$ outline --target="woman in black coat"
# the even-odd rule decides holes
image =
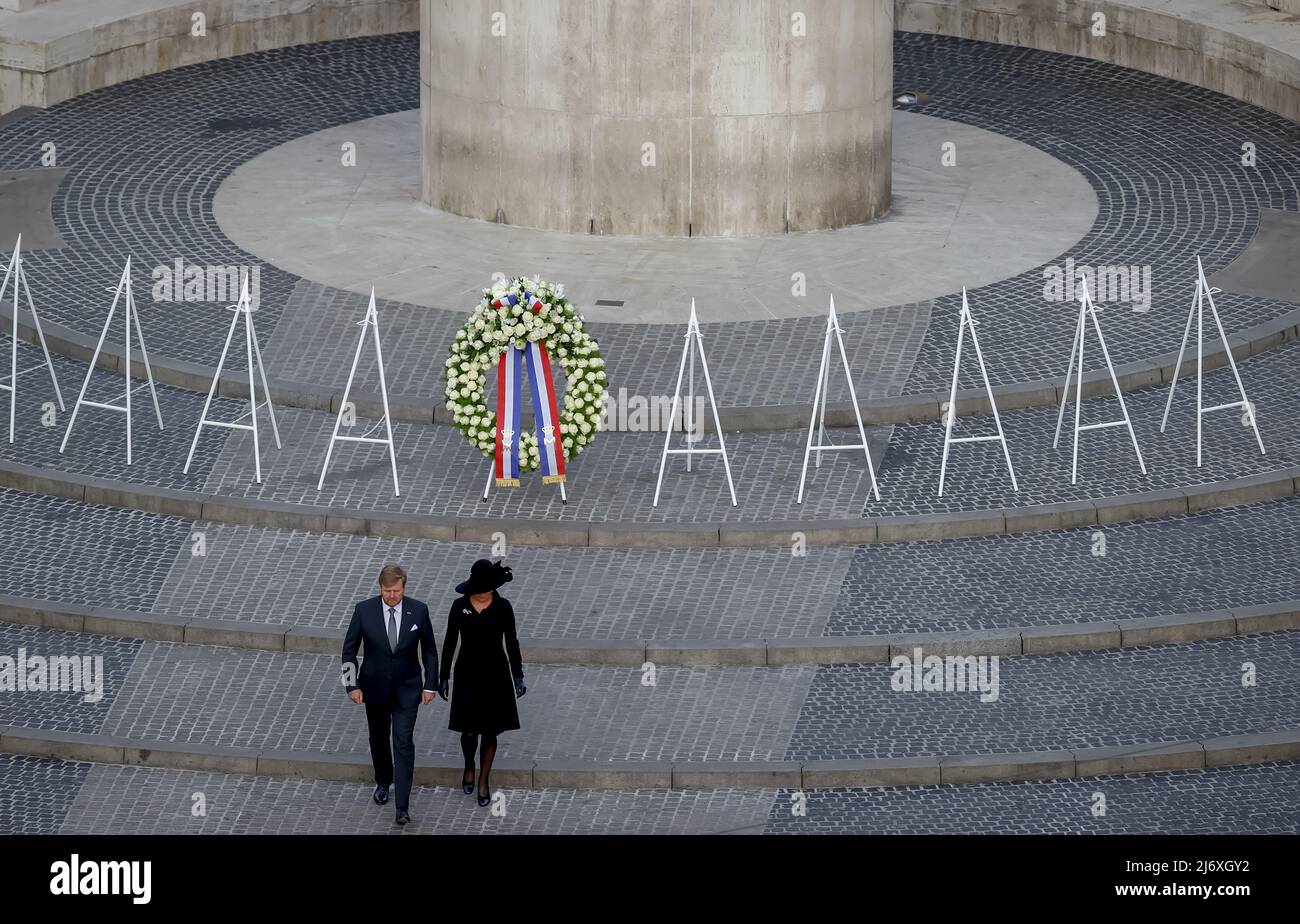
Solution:
[[[474,793],[474,751],[480,746],[480,769],[478,783],[478,805],[487,806],[491,801],[489,775],[496,751],[498,733],[520,728],[516,698],[524,695],[523,670],[513,610],[509,602],[495,590],[513,578],[510,568],[483,558],[473,563],[470,578],[455,588],[462,596],[451,605],[442,652],[440,695],[447,701],[449,682],[453,679],[452,660],[458,644],[450,709],[449,729],[460,732],[465,765],[463,788],[466,794]]]

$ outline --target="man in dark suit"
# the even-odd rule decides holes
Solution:
[[[403,826],[410,821],[409,806],[415,755],[413,732],[419,706],[433,702],[439,685],[439,668],[434,632],[426,604],[405,596],[406,573],[399,565],[389,564],[382,569],[379,577],[380,595],[357,603],[347,630],[342,650],[343,680],[350,701],[365,705],[376,787],[373,797],[377,804],[387,804],[390,786],[396,788],[396,823]],[[365,656],[358,673],[357,654],[363,646]]]

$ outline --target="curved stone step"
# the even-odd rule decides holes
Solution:
[[[919,646],[927,654],[1020,656],[1158,645],[1300,629],[1299,599],[1277,603],[1246,605],[1228,610],[1001,629],[862,636],[851,635],[767,638],[716,638],[612,639],[519,636],[524,659],[531,663],[559,665],[618,665],[637,669],[647,663],[678,667],[826,665],[853,663],[888,663],[897,656],[911,656]],[[0,622],[133,639],[273,651],[334,654],[341,648],[344,630],[139,612],[0,595]]]
[[[967,0],[896,0],[897,28],[911,31],[932,32],[1074,54],[1187,81],[1300,119],[1300,62],[1283,26],[1294,19],[1284,11],[1242,10],[1229,4],[1180,0],[1172,5],[1140,0],[1106,3],[1108,28],[1123,41],[1089,43],[1086,16],[1073,4],[975,4]],[[9,43],[8,66],[30,74],[23,98],[6,100],[1,112],[16,105],[49,105],[76,94],[185,63],[299,42],[417,28],[416,4],[407,0],[318,0],[312,3],[264,2],[256,18],[234,0],[208,4],[213,39],[197,48],[190,35],[189,7],[177,1],[180,17],[160,3],[121,4],[106,10],[101,2],[66,0],[42,9],[42,0],[6,0],[10,8],[28,11],[3,17],[4,39]],[[139,35],[147,36],[151,53],[141,57],[137,44]],[[1008,28],[1029,20],[1034,28]]]
[[[1272,424],[1274,410],[1300,398],[1300,343],[1293,342],[1241,366],[1242,376],[1259,417],[1270,454],[1260,455],[1250,429],[1222,411],[1206,425],[1205,467],[1196,468],[1192,407],[1178,400],[1168,433],[1158,433],[1166,398],[1163,388],[1133,393],[1127,402],[1150,472],[1140,476],[1126,434],[1115,428],[1083,434],[1080,485],[1069,486],[1069,434],[1058,451],[1046,443],[1057,419],[1051,408],[1023,409],[1002,416],[1023,489],[1010,492],[1004,462],[994,448],[954,448],[945,498],[934,497],[943,433],[939,423],[896,426],[880,471],[881,501],[869,498],[865,467],[838,452],[813,469],[804,505],[794,503],[804,435],[796,432],[733,435],[729,448],[743,505],[731,508],[718,470],[669,471],[660,508],[648,507],[656,466],[647,434],[609,433],[572,463],[570,504],[560,504],[555,488],[534,483],[479,501],[488,463],[447,428],[398,424],[396,435],[406,494],[394,499],[390,474],[378,450],[355,455],[340,449],[322,493],[315,488],[333,418],[324,413],[282,408],[279,415],[285,449],[263,448],[264,484],[251,484],[251,438],[206,430],[189,476],[180,472],[203,401],[198,394],[165,387],[159,392],[171,430],[136,426],[136,464],[125,466],[121,418],[90,409],[80,418],[66,454],[58,454],[61,427],[24,428],[21,444],[0,444],[0,486],[211,520],[344,533],[485,541],[502,532],[515,544],[615,547],[754,546],[790,547],[801,535],[810,545],[867,544],[1039,530],[1165,515],[1292,495],[1300,468],[1300,435]],[[1205,401],[1225,402],[1236,394],[1231,371],[1222,368],[1205,376]],[[41,420],[46,396],[33,389],[20,392],[20,421]],[[1118,412],[1111,398],[1084,401],[1083,420],[1111,419]],[[118,377],[96,370],[91,392],[110,394],[123,388]],[[211,413],[220,420],[238,417],[247,406],[223,398]],[[78,364],[60,361],[64,379],[76,380]]]
[[[494,534],[508,536],[515,545],[606,548],[788,548],[800,540],[825,546],[939,540],[1122,522],[1289,497],[1299,493],[1300,467],[1179,490],[1153,491],[1077,503],[1032,505],[976,512],[869,518],[789,520],[752,525],[711,522],[648,524],[631,522],[587,523],[505,518],[429,516],[269,502],[83,476],[30,466],[0,462],[0,487],[207,521],[378,537],[490,543]]]
[[[419,25],[417,0],[264,0],[252,5],[235,0],[212,0],[203,7],[205,34],[195,40],[192,7],[180,0],[169,3],[147,0],[5,0],[12,14],[0,10],[0,91],[0,114],[18,106],[50,106],[84,93],[184,65],[301,43],[414,30]]]
[[[1028,780],[1060,780],[1180,770],[1194,770],[1300,760],[1299,728],[1275,732],[1116,747],[925,758],[780,761],[655,761],[521,760],[497,757],[491,776],[495,786],[530,789],[681,790],[728,788],[779,788],[806,790],[833,788],[928,786]],[[0,752],[45,758],[309,780],[372,782],[374,772],[367,755],[224,748],[0,726]],[[414,778],[416,785],[458,787],[464,762],[458,757],[433,760],[417,757]]]
[[[973,834],[1079,833],[1152,834],[1297,833],[1300,829],[1300,761],[1069,780],[1041,780],[963,785],[842,789],[579,790],[494,788],[496,811],[481,809],[455,785],[414,787],[408,832],[444,834],[520,833],[535,834],[884,834],[960,833]],[[366,784],[57,760],[0,753],[0,813],[6,834],[375,834],[396,832],[391,813],[374,805]],[[1094,813],[1099,791],[1118,810]],[[193,813],[194,793],[203,793],[206,812]],[[798,814],[792,810],[801,797],[807,810]]]
[[[919,641],[932,650],[1017,654],[1171,642],[1293,628],[1300,599],[1300,574],[1279,566],[1300,540],[1300,500],[1292,499],[1091,529],[875,547],[811,548],[799,557],[786,550],[508,549],[517,579],[506,591],[527,625],[525,650],[537,662],[695,665],[817,663],[880,660]],[[471,560],[490,551],[475,543],[375,539],[217,524],[0,489],[0,586],[18,592],[0,596],[0,621],[155,640],[296,651],[334,652],[353,603],[372,594],[375,574],[384,561],[402,561],[411,576],[410,593],[441,610]],[[43,600],[24,590],[33,560],[61,562],[59,583]],[[310,606],[304,610],[298,585],[313,587]],[[705,593],[712,603],[705,609],[691,603]]]
[[[1183,81],[1269,109],[1293,120],[1300,120],[1300,51],[1294,38],[1294,16],[1259,5],[1238,4],[1211,0],[1111,0],[1096,6],[1053,0],[895,0],[896,29],[940,34],[1079,56]],[[1091,41],[1090,27],[1094,11],[1106,14],[1106,41]]]
[[[941,408],[949,403],[949,392],[941,391],[859,399],[858,406],[864,424],[869,427],[941,420]],[[806,428],[811,408],[811,392],[808,404],[770,404],[719,406],[718,413],[724,432],[750,432]],[[1233,356],[1238,362],[1300,337],[1300,308],[1230,335]],[[270,375],[271,396],[277,406],[337,412],[343,400],[342,388],[288,380]],[[1000,385],[992,389],[1000,411],[1059,405],[1065,383],[1065,377]],[[215,367],[182,360],[151,351],[149,368],[157,382],[204,394],[210,389]],[[1179,358],[1176,350],[1116,366],[1116,378],[1123,393],[1172,381]],[[451,426],[455,423],[442,402],[401,393],[400,383],[389,393],[389,409],[394,421]],[[47,345],[57,353],[86,363],[91,359],[98,339],[54,322],[43,323]],[[959,388],[955,402],[959,418],[989,414],[991,406],[984,388]],[[380,393],[355,387],[349,398],[359,417],[380,418],[384,412]],[[248,400],[247,375],[226,370],[222,375],[217,394]],[[856,427],[852,403],[832,400],[827,406],[826,421],[832,427]],[[1227,366],[1227,354],[1220,340],[1206,341],[1201,364],[1206,371]],[[1086,373],[1083,392],[1086,398],[1113,392],[1107,372]],[[98,366],[121,373],[125,364],[119,346],[108,342],[101,351]],[[19,335],[26,343],[39,344],[35,328],[20,315]],[[0,303],[0,321],[6,331],[12,330],[12,309]],[[131,365],[133,378],[143,381],[147,375],[138,354]],[[1180,376],[1195,375],[1195,357],[1184,358]],[[716,432],[710,416],[703,423],[705,432]]]
[[[977,692],[900,692],[891,666],[624,669],[525,665],[530,695],[520,701],[523,730],[503,736],[500,769],[515,774],[502,784],[628,788],[712,785],[891,785],[1085,775],[1297,758],[1300,738],[1289,723],[1300,700],[1300,686],[1291,667],[1300,648],[1300,632],[1192,642],[1182,646],[1051,655],[1005,661],[991,699]],[[367,763],[364,716],[341,696],[335,657],[123,641],[44,629],[0,626],[4,646],[35,655],[104,656],[104,696],[87,704],[81,691],[12,695],[0,700],[0,749],[38,755],[290,775],[363,778]],[[417,753],[429,780],[443,781],[460,763],[459,740],[444,728],[440,702],[416,728]],[[1246,662],[1257,671],[1257,686],[1240,682]]]

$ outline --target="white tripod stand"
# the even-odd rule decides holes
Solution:
[[[248,285],[248,275],[245,269],[238,304],[229,307],[234,312],[228,333],[183,470],[188,473],[203,427],[208,426],[252,432],[255,464],[255,481],[261,484],[260,445],[257,412],[263,406],[267,408],[277,449],[282,448],[273,405],[255,330]],[[208,414],[237,326],[241,318],[245,321],[245,349],[249,380],[249,411],[232,421],[227,422],[208,419]],[[254,375],[254,360],[266,400],[264,405],[258,405],[256,382]],[[250,423],[240,423],[244,416],[250,417]]]
[[[19,234],[4,280],[0,285],[0,303],[4,300],[6,289],[12,279],[13,285],[13,305],[11,359],[11,369],[8,379],[10,384],[0,384],[0,390],[10,391],[9,442],[14,443],[18,377],[41,367],[35,366],[19,371],[18,366],[19,290],[20,283],[25,294],[27,303],[51,379],[60,411],[64,411],[65,407],[41,324],[28,285],[21,255],[22,238]]]
[[[874,497],[878,501],[880,497],[874,468],[852,380],[851,369],[842,340],[842,330],[839,326],[832,294],[828,314],[820,366],[799,485],[797,503],[802,503],[810,453],[815,449],[817,453],[815,468],[820,466],[821,451],[862,450],[865,455]],[[832,338],[836,341],[844,370],[861,442],[857,444],[826,444],[825,425],[831,344]],[[813,444],[814,430],[819,434],[817,445]]]
[[[1073,373],[1076,386],[1072,469],[1071,484],[1075,484],[1077,479],[1079,435],[1081,431],[1119,426],[1127,427],[1139,464],[1142,474],[1147,473],[1121,390],[1115,375],[1114,369],[1087,286],[1087,279],[1084,275],[1081,279],[1080,306],[1070,361],[1064,388],[1053,447],[1058,445],[1065,407],[1069,397],[1070,380]],[[1123,416],[1118,420],[1081,425],[1080,420],[1086,322],[1089,317],[1092,321]],[[1076,373],[1075,368],[1076,354],[1078,360]]]
[[[1193,303],[1190,309],[1160,429],[1163,434],[1166,427],[1176,385],[1181,368],[1193,317],[1196,317],[1197,345],[1196,395],[1197,410],[1196,426],[1197,466],[1202,465],[1202,419],[1204,414],[1211,411],[1241,407],[1245,409],[1244,419],[1250,423],[1262,455],[1266,452],[1257,426],[1254,406],[1248,399],[1212,296],[1221,289],[1210,287],[1204,275],[1202,261],[1198,255],[1196,290]],[[1203,300],[1209,304],[1210,311],[1234,376],[1241,400],[1207,407],[1202,407],[1202,384]]]
[[[966,291],[963,286],[961,312],[953,375],[947,412],[945,416],[945,435],[939,485],[938,496],[943,496],[946,467],[950,445],[956,443],[991,441],[1001,442],[1009,472],[1013,490],[1019,491],[1007,444],[986,369],[976,332],[977,323],[969,310]],[[954,438],[951,435],[955,414],[956,392],[961,359],[964,333],[968,328],[978,360],[982,378],[997,428],[997,435],[973,436]]]
[[[652,506],[657,507],[666,463],[670,454],[686,455],[688,473],[691,469],[691,456],[721,454],[733,508],[738,505],[728,457],[702,341],[694,299],[692,300],[686,335],[676,385],[665,431],[665,439],[661,457],[655,494]],[[711,449],[697,448],[692,438],[694,397],[694,361],[697,354],[702,368],[719,445]],[[689,359],[690,365],[690,380],[683,410],[683,430],[686,441],[686,448],[670,449],[678,405],[682,400],[682,383]]]
[[[81,406],[86,406],[126,413],[127,465],[132,464],[132,427],[131,340],[133,328],[138,339],[147,378],[147,386],[151,394],[160,430],[164,427],[144,340],[140,328],[133,294],[131,278],[132,258],[128,256],[119,282],[116,287],[113,301],[73,410],[59,450],[60,454],[64,452]],[[119,301],[124,302],[124,372],[125,384],[124,405],[102,402],[87,401],[84,397],[114,316]]]
[[[400,496],[397,468],[382,350],[379,333],[377,310],[373,286],[368,307],[363,321],[357,322],[361,330],[345,389],[318,484],[318,492],[322,488],[336,441],[386,445],[389,452],[395,496]],[[371,437],[377,424],[361,436],[340,436],[339,432],[344,415],[349,405],[349,398],[360,356],[367,339],[367,331],[372,341],[377,359],[384,416],[381,422],[385,427],[385,437]]]

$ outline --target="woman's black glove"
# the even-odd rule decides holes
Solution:
[[[525,694],[527,689],[525,685],[522,677],[515,679],[515,689],[517,698],[521,697]]]
[[[444,701],[448,701],[449,683],[446,679],[440,681],[438,691],[439,695]]]

